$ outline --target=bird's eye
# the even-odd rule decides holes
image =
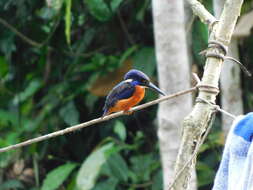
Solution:
[[[148,81],[145,79],[143,79],[142,82],[144,84],[148,84]]]

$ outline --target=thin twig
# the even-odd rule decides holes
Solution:
[[[13,32],[17,35],[23,40],[29,44],[36,47],[40,48],[42,45],[42,44],[35,41],[31,39],[24,35],[20,32],[14,27],[7,22],[3,19],[0,16],[0,23]]]
[[[28,44],[37,48],[40,48],[46,45],[53,35],[58,25],[59,25],[60,19],[58,20],[53,28],[52,32],[49,35],[42,43],[38,42],[35,41],[25,35],[19,31],[17,29],[2,18],[0,16],[0,24],[1,24],[10,30],[18,36],[25,42]],[[107,47],[102,47],[90,52],[84,53],[79,53],[71,52],[64,50],[61,52],[69,56],[76,57],[85,57],[83,58],[89,57],[94,54],[94,52],[100,51],[104,50],[110,46],[105,46]],[[48,49],[50,49],[48,50],[59,51],[59,49],[51,46],[49,44]]]
[[[236,116],[222,109],[217,105],[215,105],[208,101],[200,97],[196,98],[210,105],[211,106],[215,107],[213,108],[220,112],[234,119],[236,119]]]
[[[125,115],[122,111],[107,116],[94,119],[87,122],[72,126],[65,129],[61,130],[48,134],[38,137],[13,145],[8,146],[0,149],[0,153],[3,152],[4,152],[18,148],[25,146],[51,138],[69,133],[80,129],[86,127],[102,122],[124,115]],[[130,111],[132,112],[140,110],[145,108],[159,103],[185,94],[192,92],[198,89],[197,88],[196,86],[167,96],[162,97],[153,101],[137,106],[129,110]]]
[[[239,66],[245,74],[249,77],[253,76],[252,75],[250,71],[239,61],[234,58],[229,56],[225,56],[225,60],[226,59],[233,61],[237,64],[239,65]]]
[[[118,10],[117,15],[119,19],[120,23],[120,24],[122,28],[122,29],[124,32],[127,38],[131,45],[135,44],[135,43],[130,34],[128,31],[128,30],[124,21],[122,17],[120,12]]]
[[[218,106],[216,107],[217,111],[218,111],[234,119],[236,119],[236,116],[222,109]]]

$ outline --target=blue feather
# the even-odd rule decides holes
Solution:
[[[145,79],[146,80],[150,81],[149,77],[144,73],[140,71],[135,69],[132,69],[126,73],[124,77],[124,80],[131,79],[138,81],[141,80]]]
[[[106,99],[105,104],[103,110],[103,116],[106,115],[106,114],[110,108],[114,106],[119,100],[126,99],[130,98],[133,94],[135,90],[135,86],[137,85],[136,81],[126,82],[127,81],[122,81],[113,88],[108,95]]]

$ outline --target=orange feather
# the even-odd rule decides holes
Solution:
[[[130,98],[126,99],[119,100],[115,105],[108,110],[108,114],[113,113],[111,112],[116,112],[121,111],[128,112],[129,109],[137,104],[144,98],[145,92],[145,88],[137,85],[136,87],[135,85],[135,91],[133,95]]]

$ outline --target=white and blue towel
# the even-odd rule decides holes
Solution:
[[[212,190],[253,190],[253,145],[252,141],[253,137],[253,113],[250,113],[244,116],[238,116],[235,121],[234,121],[227,138],[223,154],[221,162],[214,181],[214,185]]]

